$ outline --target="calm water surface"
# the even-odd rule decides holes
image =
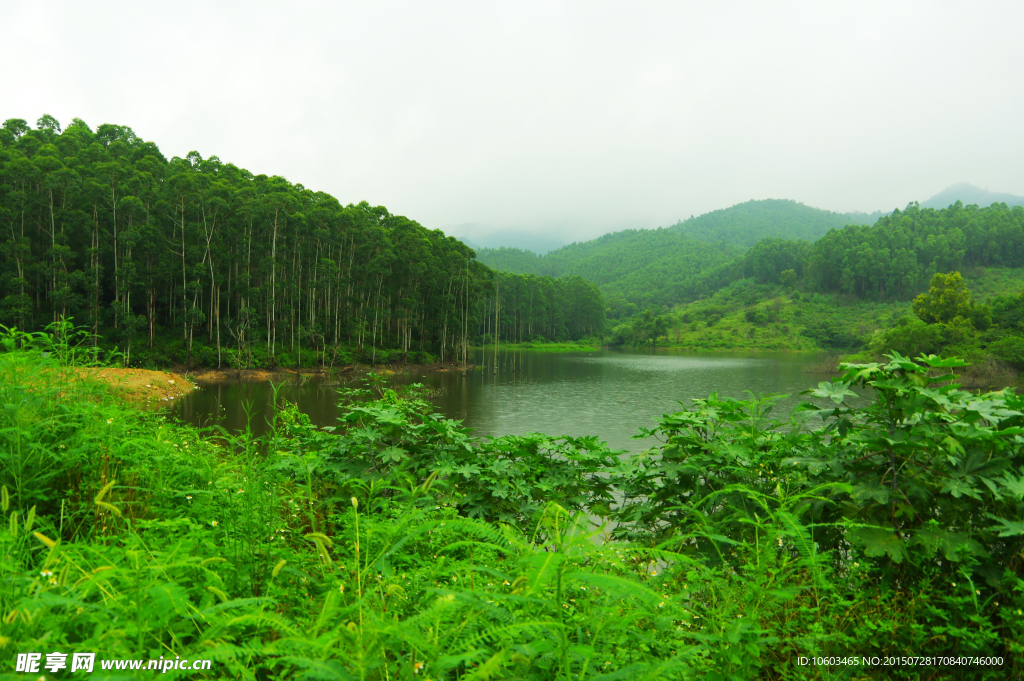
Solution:
[[[582,353],[558,353],[528,352],[501,355],[496,376],[491,356],[476,359],[482,365],[462,376],[461,371],[401,374],[394,377],[396,383],[421,383],[435,390],[433,401],[440,412],[463,422],[481,436],[542,432],[554,435],[597,435],[613,448],[636,451],[645,445],[632,438],[640,427],[651,427],[662,413],[679,410],[679,404],[716,392],[721,396],[747,398],[746,390],[757,394],[781,393],[790,395],[778,403],[776,414],[784,417],[804,398],[797,393],[830,377],[807,372],[817,358],[799,354],[699,354],[634,352],[606,350]],[[185,397],[171,409],[176,417],[196,425],[219,424],[232,431],[244,430],[247,410],[252,414],[253,431],[262,431],[271,412],[271,387],[265,383],[224,382],[207,386]],[[318,425],[333,425],[337,416],[336,386],[312,377],[303,383],[291,382],[281,386],[279,396],[294,402]]]

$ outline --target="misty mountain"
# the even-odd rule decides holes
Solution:
[[[1005,203],[1010,206],[1020,205],[1024,207],[1024,197],[1007,193],[990,192],[967,183],[960,183],[948,187],[920,204],[922,208],[932,208],[941,209],[951,206],[959,200],[965,205],[975,204],[981,207],[987,207],[995,203]]]
[[[567,245],[565,239],[549,234],[512,229],[505,229],[471,236],[457,236],[458,239],[475,250],[509,248],[526,250],[539,254],[543,254]],[[457,231],[476,226],[474,225],[461,225],[445,232]]]

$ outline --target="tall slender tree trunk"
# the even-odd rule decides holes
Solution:
[[[499,276],[496,272],[495,281],[496,285],[495,302],[494,341],[494,368],[493,373],[498,374],[498,351],[499,321],[500,293],[500,281]]]

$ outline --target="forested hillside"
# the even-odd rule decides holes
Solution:
[[[830,232],[813,245],[791,241],[761,242],[734,264],[733,277],[751,276],[761,283],[801,282],[809,290],[840,293],[874,299],[910,298],[926,287],[934,274],[970,267],[1024,267],[1024,208],[997,204],[983,208],[958,202],[945,210],[922,209],[916,203],[882,218],[873,226],[852,226]]]
[[[695,283],[707,269],[730,262],[741,253],[741,249],[724,244],[710,244],[690,239],[670,229],[630,230],[608,234],[591,241],[572,244],[542,256],[517,249],[481,249],[478,254],[481,260],[495,269],[559,277],[582,276],[598,285],[604,295],[612,317],[631,314],[642,307],[670,305],[693,294]]]
[[[977,368],[979,386],[988,387],[1016,380],[1012,373],[1024,370],[1024,297],[1021,287],[1024,264],[1024,208],[995,204],[986,208],[958,203],[944,210],[924,209],[915,204],[883,218],[873,227],[852,226],[833,231],[815,243],[776,239],[763,239],[741,257],[705,272],[697,286],[703,295],[676,307],[670,315],[654,315],[648,312],[616,326],[609,337],[610,343],[653,346],[659,337],[678,347],[717,349],[723,348],[862,350],[868,360],[895,350],[909,356],[938,353],[968,358]]]
[[[767,199],[750,201],[707,213],[678,223],[669,228],[689,238],[715,243],[723,242],[742,247],[750,247],[763,238],[777,238],[815,241],[832,229],[838,229],[851,224],[871,224],[880,214],[847,213],[843,214],[811,207],[792,200]]]
[[[1024,207],[995,204],[989,207],[965,206],[958,202],[945,210],[923,209],[914,204],[883,217],[873,226],[853,225],[831,231],[813,244],[802,240],[763,239],[737,258],[704,270],[690,281],[690,291],[673,302],[683,303],[712,293],[740,280],[749,279],[758,284],[783,285],[787,290],[800,289],[810,292],[840,294],[868,300],[908,300],[927,288],[934,274],[981,267],[1024,267]]]
[[[98,344],[115,344],[129,362],[195,361],[243,367],[359,360],[372,362],[435,355],[443,360],[459,357],[468,344],[493,331],[496,283],[499,329],[519,337],[577,338],[603,329],[603,305],[596,287],[581,280],[502,277],[503,283],[460,241],[369,203],[343,205],[333,196],[275,176],[260,175],[196,152],[167,160],[154,143],[141,140],[129,127],[107,124],[92,130],[78,118],[64,130],[52,116],[42,116],[34,130],[21,119],[7,119],[0,131],[0,218],[4,246],[0,263],[0,323],[26,330],[39,329],[63,316],[92,329]]]
[[[746,265],[736,268],[737,260],[745,249],[764,239],[815,240],[835,228],[868,220],[866,214],[840,214],[809,207],[790,200],[764,200],[748,202],[702,215],[666,228],[651,230],[629,230],[608,234],[590,241],[574,243],[541,256],[529,251],[511,248],[477,250],[479,259],[492,268],[504,271],[559,277],[580,275],[597,284],[605,295],[611,318],[629,316],[644,308],[669,306],[708,293],[736,278]]]

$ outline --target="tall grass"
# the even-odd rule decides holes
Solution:
[[[1004,678],[1020,671],[1021,594],[989,586],[967,559],[949,564],[918,556],[911,589],[893,578],[892,562],[848,541],[849,521],[833,512],[853,487],[783,460],[818,453],[822,440],[800,428],[785,434],[767,420],[765,404],[708,400],[694,410],[666,416],[659,432],[667,444],[624,463],[594,438],[552,438],[538,434],[478,443],[460,425],[433,414],[424,400],[378,387],[377,400],[348,403],[334,433],[314,428],[293,406],[281,404],[266,436],[200,431],[119,405],[97,386],[67,378],[60,354],[39,349],[48,339],[10,334],[0,358],[0,471],[5,522],[0,532],[0,659],[12,666],[16,652],[95,652],[106,658],[210,658],[216,661],[204,678],[271,679],[716,679],[865,677],[880,671],[798,666],[798,656],[906,654],[977,651],[1008,657],[1002,669],[971,668],[964,678]],[[920,678],[920,668],[887,669],[893,678]],[[204,673],[168,671],[167,678],[202,677]]]

